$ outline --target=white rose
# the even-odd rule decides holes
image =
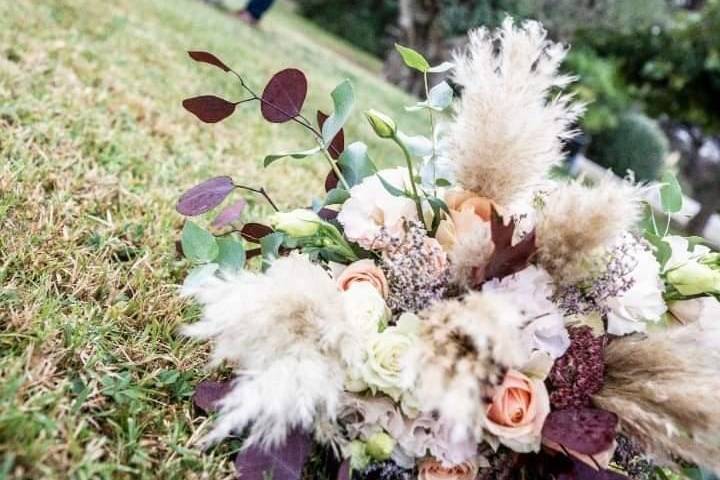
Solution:
[[[417,335],[419,328],[419,319],[414,314],[405,314],[400,317],[397,325],[388,328],[370,338],[366,346],[366,360],[361,369],[362,373],[362,380],[374,391],[380,391],[399,401],[404,391],[408,390],[414,383],[414,374],[407,360],[408,354],[417,341]]]

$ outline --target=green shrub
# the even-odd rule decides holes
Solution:
[[[657,179],[662,169],[669,148],[667,139],[656,122],[644,115],[636,113],[628,113],[620,117],[616,127],[598,135],[593,139],[590,150],[590,157],[598,163],[613,170],[618,175],[625,176],[629,170],[634,171],[636,180],[653,180]]]

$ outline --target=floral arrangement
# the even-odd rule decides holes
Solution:
[[[325,195],[307,208],[281,211],[265,189],[241,185],[229,177],[216,177],[192,188],[180,198],[176,210],[188,217],[214,211],[235,191],[261,196],[275,212],[255,222],[243,221],[245,199],[230,200],[206,229],[188,219],[181,234],[182,251],[196,266],[182,289],[202,305],[202,320],[183,328],[184,335],[213,342],[211,366],[232,365],[237,376],[226,383],[206,382],[198,386],[195,403],[218,414],[205,446],[235,434],[245,442],[235,462],[241,478],[286,480],[302,478],[403,479],[572,479],[667,478],[675,472],[720,472],[720,258],[697,240],[668,234],[671,215],[681,211],[682,197],[677,181],[669,174],[657,189],[667,215],[649,214],[641,199],[642,186],[609,177],[594,184],[552,178],[551,171],[563,161],[562,147],[583,107],[562,91],[573,79],[557,72],[567,49],[548,40],[541,24],[506,22],[498,31],[471,31],[468,45],[449,62],[432,68],[420,53],[398,46],[405,63],[428,79],[446,71],[462,94],[451,110],[455,90],[445,81],[426,89],[427,98],[406,110],[428,116],[430,136],[409,136],[388,116],[373,110],[364,113],[376,135],[396,144],[402,165],[379,170],[362,142],[345,146],[343,127],[350,116],[355,95],[348,80],[332,91],[334,110],[330,116],[318,112],[315,124],[302,114],[308,81],[300,70],[288,69],[275,74],[259,96],[243,77],[209,52],[189,52],[192,58],[236,76],[248,98],[235,102],[209,95],[186,100],[183,106],[207,124],[223,120],[240,104],[258,102],[263,117],[273,123],[293,122],[308,130],[316,146],[297,152],[267,155],[266,167],[283,158],[322,157],[329,165]],[[311,461],[318,448],[337,460],[334,471]]]

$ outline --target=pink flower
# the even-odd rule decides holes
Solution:
[[[491,403],[488,407],[487,414],[486,429],[497,437],[499,441],[508,447],[518,452],[537,451],[540,447],[542,426],[550,410],[548,394],[543,382],[539,380],[534,380],[515,370],[509,370],[502,384],[496,388]]]
[[[348,290],[353,283],[360,282],[369,282],[372,286],[376,288],[383,298],[387,298],[389,293],[389,289],[387,281],[383,272],[371,259],[362,259],[351,264],[337,277],[337,283],[339,288],[344,291]]]
[[[439,461],[433,458],[426,458],[420,464],[418,470],[418,480],[474,480],[478,472],[478,467],[476,463],[472,461],[467,461],[461,464],[450,467],[445,466]]]

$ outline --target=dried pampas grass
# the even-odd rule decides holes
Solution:
[[[481,442],[486,413],[486,403],[481,400],[490,396],[493,388],[502,382],[507,369],[521,366],[527,359],[527,351],[523,345],[519,328],[523,321],[516,308],[503,297],[497,294],[472,292],[460,300],[456,299],[439,302],[429,309],[420,313],[422,320],[421,340],[417,347],[417,362],[419,366],[418,397],[422,411],[438,411],[443,422],[451,426],[452,441],[463,441],[470,438]]]
[[[183,334],[200,339],[213,339],[212,365],[226,361],[233,365],[239,375],[231,391],[220,403],[220,416],[214,429],[203,441],[208,444],[221,440],[232,432],[241,432],[247,427],[250,433],[245,446],[256,444],[268,447],[281,443],[292,428],[299,427],[309,429],[316,417],[334,419],[343,389],[342,353],[352,352],[355,334],[352,323],[345,318],[340,294],[334,282],[320,266],[311,263],[305,256],[293,255],[278,259],[264,274],[245,272],[236,277],[225,279],[211,278],[201,284],[188,286],[183,293],[195,297],[204,307],[202,320],[184,328]]]
[[[543,201],[544,205],[541,210],[536,228],[539,263],[551,273],[557,282],[562,285],[575,284],[599,272],[592,265],[593,260],[603,260],[606,248],[619,238],[622,233],[632,229],[639,220],[642,213],[640,190],[627,182],[619,182],[615,179],[607,176],[592,187],[583,185],[581,180],[562,185],[550,193]]]
[[[572,77],[559,74],[558,69],[566,53],[564,46],[546,41],[546,32],[538,22],[526,21],[518,29],[508,17],[501,28],[493,33],[482,27],[469,33],[469,46],[455,56],[456,68],[454,80],[464,88],[447,141],[449,158],[454,162],[456,178],[464,188],[491,199],[503,207],[521,197],[530,198],[532,191],[540,185],[551,167],[562,161],[562,141],[575,135],[571,126],[584,109],[580,105],[573,103],[570,95],[559,94],[549,99],[554,90],[564,88],[572,81]]]
[[[645,451],[663,460],[671,461],[679,458],[712,468],[716,474],[720,472],[720,323],[710,327],[696,324],[651,333],[646,336],[635,336],[618,339],[610,343],[606,351],[606,375],[604,388],[594,398],[594,402],[600,407],[615,413],[620,417],[622,431],[638,442]]]

